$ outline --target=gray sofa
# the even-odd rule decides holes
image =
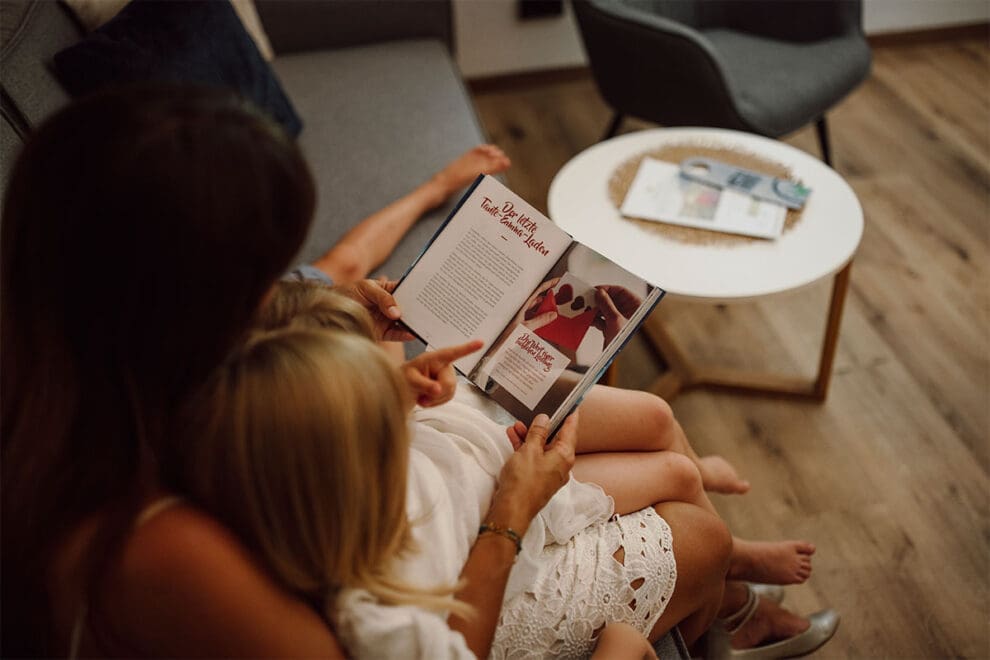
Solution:
[[[272,66],[305,126],[299,141],[309,160],[318,185],[318,205],[313,228],[299,255],[299,262],[313,261],[359,220],[415,187],[456,155],[486,140],[451,55],[451,6],[447,0],[404,2],[397,0],[263,0],[256,7],[277,55]],[[52,0],[3,0],[0,4],[0,71],[2,123],[0,130],[0,173],[4,182],[25,136],[42,120],[70,100],[49,69],[53,54],[79,40],[84,33],[66,7]],[[430,214],[412,230],[380,272],[393,277],[401,275],[446,216],[450,205]]]

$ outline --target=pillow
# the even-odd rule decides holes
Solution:
[[[106,23],[119,13],[131,0],[63,0],[83,26],[86,32],[94,31]],[[270,62],[275,58],[269,38],[265,32],[253,0],[230,0],[239,18],[261,54],[266,61]]]
[[[264,60],[229,2],[209,0],[188,0],[181,2],[161,2],[153,0],[132,0],[113,19],[84,38],[81,42],[59,52],[53,57],[56,76],[71,94],[79,96],[111,84],[144,81],[185,82],[231,88],[253,102],[277,121],[294,137],[301,131],[302,123],[268,65]]]

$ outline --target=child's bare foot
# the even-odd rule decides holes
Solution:
[[[483,144],[469,150],[449,163],[431,179],[431,183],[436,185],[439,197],[438,205],[450,196],[470,183],[480,174],[494,174],[506,170],[511,164],[510,160],[499,147],[489,144]]]
[[[805,541],[788,541],[768,542],[750,541],[734,538],[728,574],[729,579],[745,580],[770,584],[795,584],[804,582],[811,574],[811,556],[815,551],[815,545]]]
[[[716,492],[726,494],[744,494],[750,490],[750,483],[739,476],[735,468],[723,457],[715,455],[698,458],[698,467],[702,477],[703,486],[706,491]]]

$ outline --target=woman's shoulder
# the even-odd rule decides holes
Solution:
[[[116,630],[139,631],[138,648],[170,655],[331,655],[341,652],[324,621],[308,606],[281,588],[232,532],[203,511],[182,502],[161,511],[142,524],[137,525],[124,544],[119,562],[109,576],[104,593]]]
[[[247,549],[228,528],[203,511],[185,502],[179,502],[150,516],[140,517],[123,544],[119,561],[111,574],[114,590],[126,595],[133,591],[140,595],[155,587],[169,585],[168,593],[178,595],[186,591],[208,593],[212,586],[222,583],[241,572],[260,572]]]

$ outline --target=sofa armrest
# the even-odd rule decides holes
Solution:
[[[414,2],[399,0],[256,0],[257,10],[274,50],[278,54],[349,47],[391,40],[432,38],[443,42],[452,51],[452,17],[450,0],[421,0]]]

